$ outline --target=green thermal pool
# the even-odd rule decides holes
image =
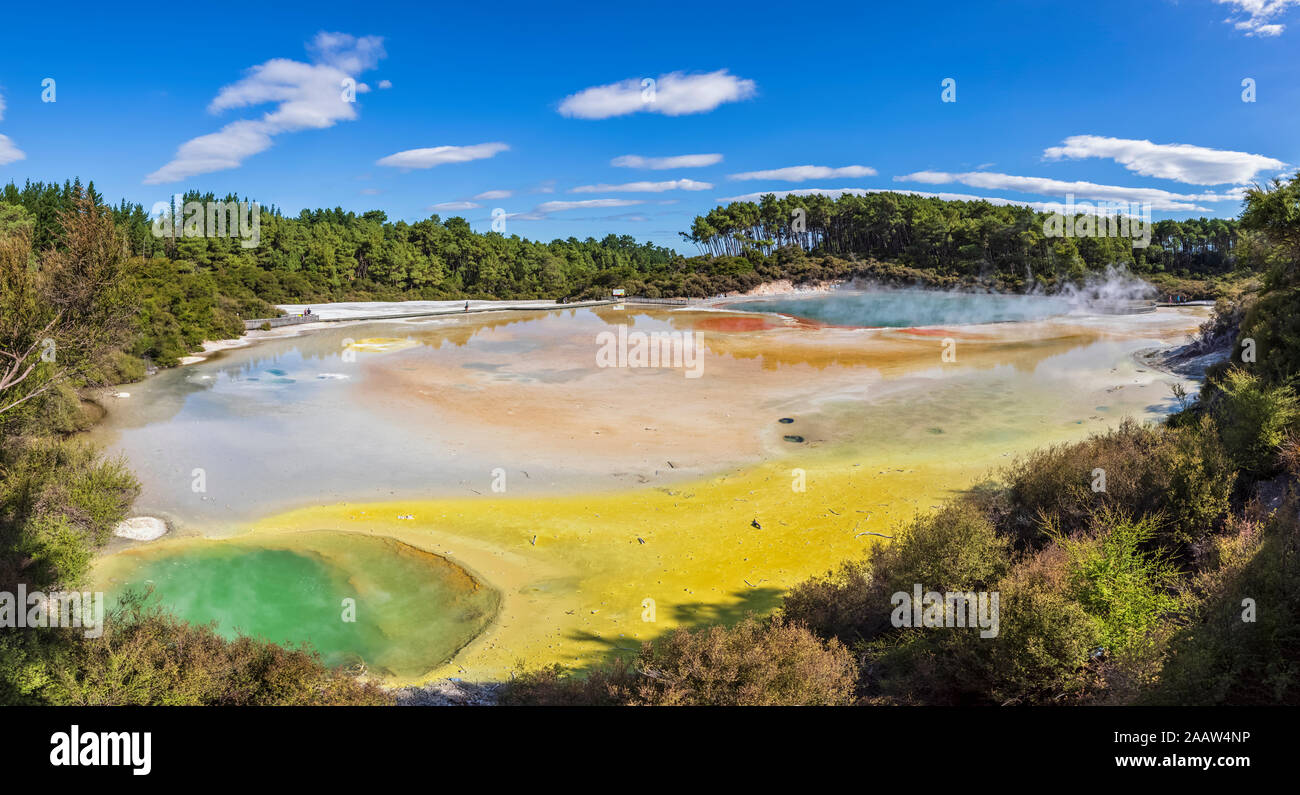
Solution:
[[[496,613],[499,595],[450,562],[391,539],[333,532],[308,532],[286,537],[259,537],[257,541],[185,539],[111,556],[102,561],[95,577],[112,605],[124,591],[152,588],[155,598],[181,618],[196,623],[214,622],[222,636],[250,635],[281,643],[310,642],[329,665],[363,662],[371,673],[402,678],[419,676],[446,660],[482,630]],[[355,603],[354,621],[344,620],[349,598]]]

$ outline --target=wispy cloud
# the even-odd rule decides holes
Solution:
[[[682,168],[704,167],[716,164],[723,160],[723,155],[715,153],[695,154],[661,157],[646,157],[630,154],[613,158],[610,162],[611,166],[641,169],[662,170]]]
[[[441,146],[400,151],[376,161],[377,165],[409,169],[424,169],[448,163],[458,163],[490,158],[501,152],[510,149],[506,143],[492,142],[466,146]]]
[[[508,198],[512,196],[513,192],[509,190],[489,190],[472,197],[477,200],[492,200]]]
[[[21,160],[26,157],[25,153],[19,149],[7,135],[0,134],[0,165],[3,165]],[[3,95],[0,95],[0,120],[3,120],[6,107]]]
[[[564,116],[587,119],[601,119],[641,112],[657,113],[669,116],[676,116],[708,112],[725,103],[747,99],[757,94],[755,81],[736,77],[724,69],[709,73],[689,74],[680,71],[661,75],[653,80],[633,78],[606,85],[590,87],[565,98],[559,105],[559,112]]]
[[[639,192],[661,192],[673,190],[683,190],[690,191],[711,190],[714,186],[710,183],[687,179],[654,182],[648,181],[640,181],[621,184],[601,184],[581,186],[573,188],[568,192],[575,193]]]
[[[307,48],[314,61],[310,64],[283,58],[276,58],[251,68],[243,79],[222,88],[207,110],[215,114],[229,109],[278,103],[259,120],[242,120],[229,123],[218,131],[192,139],[179,147],[172,160],[144,178],[145,185],[175,182],[192,176],[238,167],[247,158],[271,148],[273,136],[308,129],[324,129],[357,118],[356,104],[345,89],[345,81],[353,80],[363,71],[374,68],[385,55],[381,38],[376,36],[356,37],[347,34],[320,32]],[[355,83],[356,93],[366,93],[370,89],[365,83]]]
[[[647,222],[651,220],[650,216],[635,212],[629,212],[602,216],[587,216],[577,217],[569,216],[563,219],[565,222],[609,222],[618,221],[638,223]]]
[[[581,209],[595,209],[625,207],[645,204],[643,200],[609,198],[599,199],[543,202],[527,212],[511,213],[507,214],[507,218],[518,220],[538,221],[548,219],[552,213],[564,212]]]
[[[1276,21],[1289,7],[1300,6],[1300,0],[1215,0],[1220,4],[1233,5],[1233,14],[1224,20],[1247,36],[1267,38],[1279,36],[1285,29],[1285,25]]]
[[[477,203],[469,201],[455,201],[451,202],[445,202],[432,205],[426,209],[441,211],[459,211],[479,208],[481,205]]]
[[[545,214],[560,212],[576,209],[593,208],[623,207],[643,204],[643,200],[605,198],[600,199],[569,201],[554,201],[544,202],[536,207],[533,212]]]
[[[8,136],[0,134],[0,165],[3,165],[25,159],[26,156],[24,152],[18,148]]]
[[[1250,182],[1260,171],[1277,169],[1285,165],[1283,161],[1261,155],[1182,144],[1156,144],[1148,140],[1123,139],[1088,135],[1066,137],[1062,145],[1046,149],[1043,156],[1051,161],[1066,158],[1109,158],[1140,175],[1167,179],[1194,185],[1244,184]]]
[[[803,165],[767,170],[746,172],[729,175],[730,180],[757,180],[761,179],[796,182],[800,182],[812,179],[855,178],[866,176],[873,176],[878,173],[874,168],[858,165],[853,165],[835,168],[823,166]]]
[[[1236,199],[1239,194],[1233,191],[1222,193],[1180,194],[1159,189],[1104,185],[1085,181],[1066,181],[1047,178],[1011,175],[992,172],[972,172],[956,173],[924,171],[895,177],[895,181],[934,184],[958,183],[985,189],[1006,190],[1066,198],[1070,196],[1083,200],[1149,203],[1154,210],[1177,211],[1209,211],[1196,202],[1209,201],[1224,201]]]

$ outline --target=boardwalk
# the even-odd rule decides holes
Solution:
[[[372,306],[377,310],[384,302],[333,305],[325,304],[312,307],[312,315],[304,316],[297,305],[286,305],[281,308],[297,311],[285,316],[274,318],[247,319],[243,321],[246,330],[259,329],[265,324],[272,328],[310,322],[333,322],[395,320],[428,317],[447,316],[506,311],[541,311],[625,304],[688,306],[699,301],[695,299],[629,297],[625,299],[598,299],[565,303],[538,301],[470,301],[468,310],[463,301],[409,302],[428,305],[414,311],[400,311],[404,302],[390,303],[388,311],[367,312],[366,308]],[[347,307],[347,309],[334,310],[330,307]]]

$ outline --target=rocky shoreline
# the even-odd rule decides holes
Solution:
[[[1204,381],[1207,369],[1230,358],[1233,352],[1237,329],[1236,323],[1225,323],[1218,318],[1210,318],[1190,341],[1183,345],[1170,348],[1155,348],[1139,351],[1136,355],[1139,361],[1146,365],[1172,374],[1199,381]]]
[[[398,706],[496,706],[504,683],[489,682],[485,683],[473,683],[454,678],[447,678],[432,681],[421,685],[390,688],[389,692],[395,697]]]

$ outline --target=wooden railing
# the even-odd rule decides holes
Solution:
[[[245,330],[261,329],[264,325],[270,328],[320,321],[316,316],[291,315],[281,316],[282,317],[254,319],[244,319],[244,324]]]
[[[684,306],[699,302],[700,299],[678,298],[652,298],[644,296],[632,296],[621,299],[627,303],[674,305]]]

